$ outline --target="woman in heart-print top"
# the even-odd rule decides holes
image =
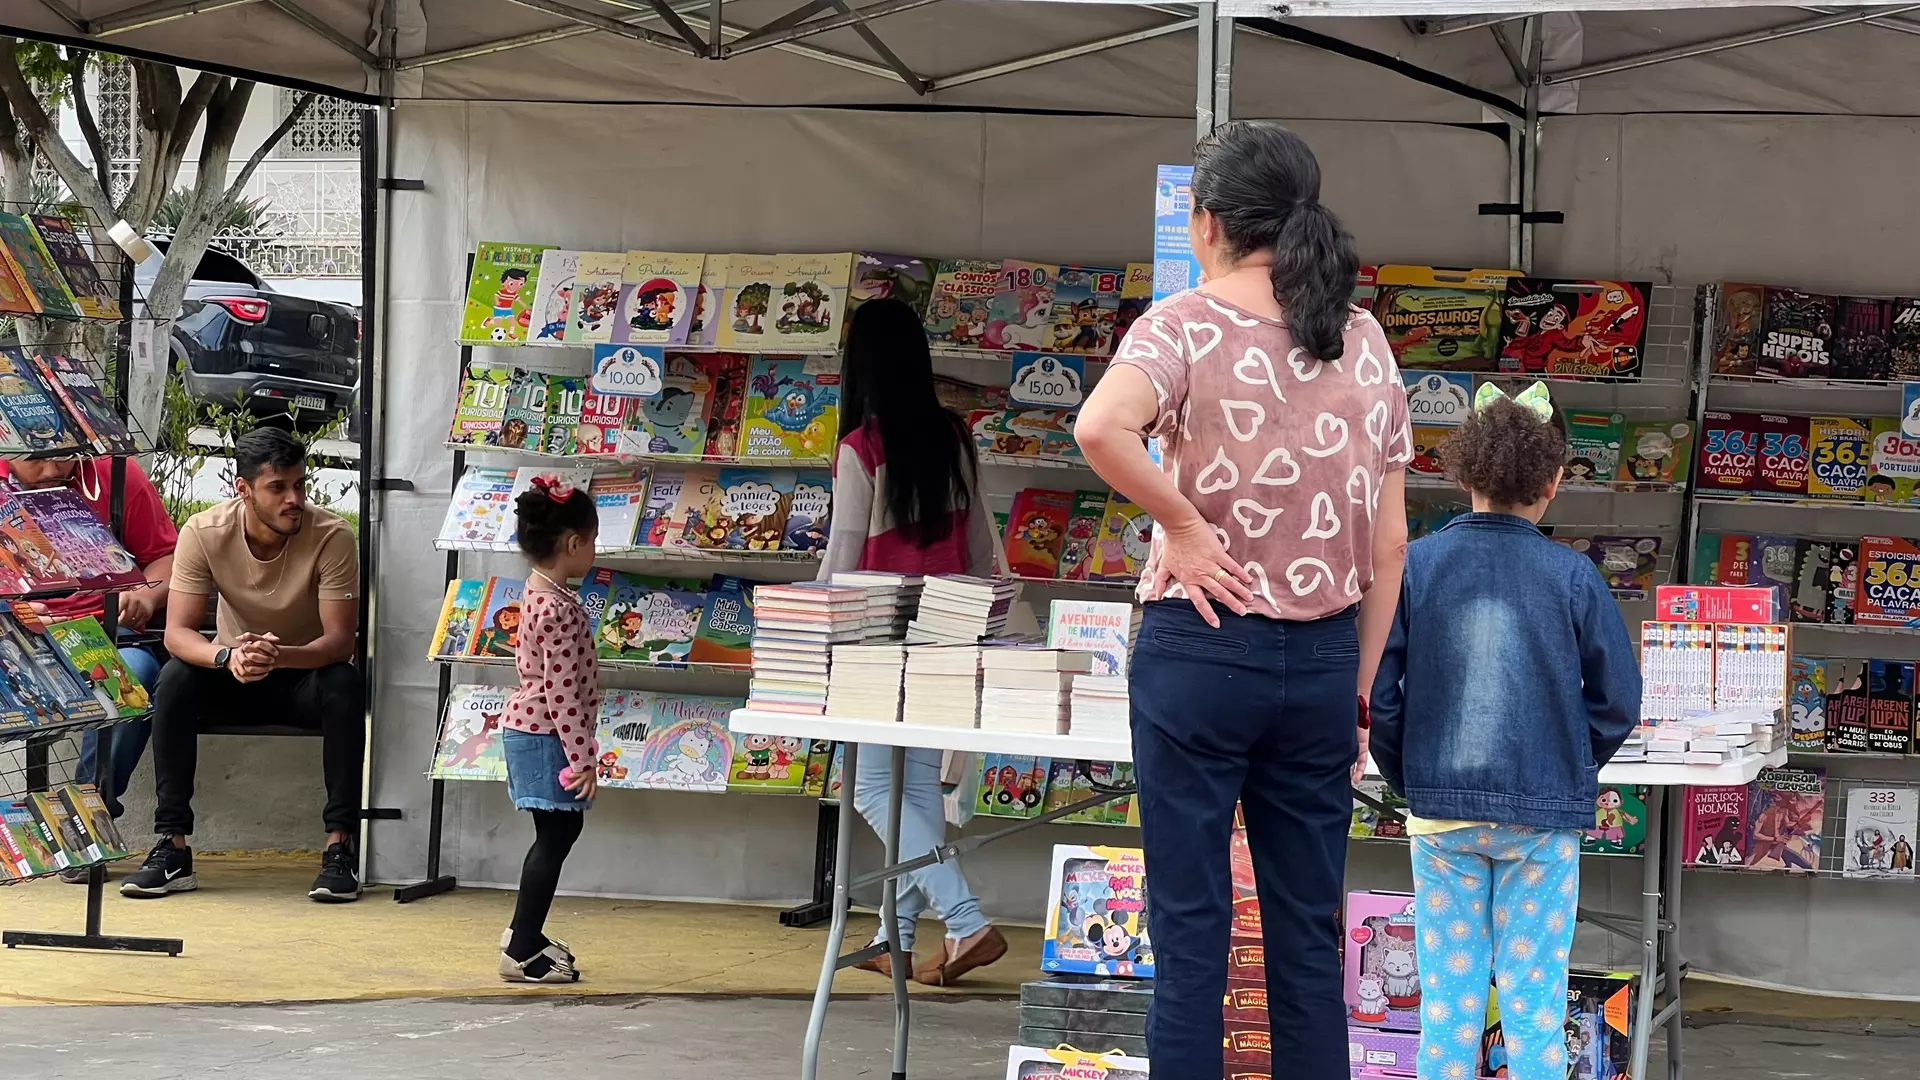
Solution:
[[[1243,808],[1266,948],[1272,1060],[1305,1080],[1333,1080],[1347,1071],[1340,943],[1334,919],[1341,902],[1352,782],[1365,764],[1364,706],[1394,613],[1405,553],[1404,468],[1413,456],[1405,393],[1387,341],[1371,315],[1350,305],[1358,263],[1352,239],[1319,199],[1319,166],[1303,140],[1272,123],[1233,122],[1196,147],[1190,234],[1204,284],[1162,300],[1135,322],[1076,425],[1088,463],[1157,522],[1138,594],[1147,607],[1130,666],[1132,729],[1145,853],[1152,881],[1151,931],[1156,953],[1156,999],[1147,1034],[1156,1080],[1220,1077],[1229,929],[1229,839],[1236,801]],[[1160,442],[1158,465],[1146,446],[1148,437]]]

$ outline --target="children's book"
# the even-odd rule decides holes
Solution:
[[[1867,732],[1869,751],[1905,756],[1913,752],[1914,688],[1914,665],[1908,662],[1873,659],[1869,661]]]
[[[599,658],[661,664],[677,664],[687,661],[705,600],[700,582],[617,573],[596,566],[580,588],[583,605],[596,619],[596,651]]]
[[[11,592],[30,592],[71,588],[78,584],[75,573],[62,562],[49,538],[18,499],[17,494],[0,498],[0,564],[18,584],[17,589],[9,585]]]
[[[1749,788],[1745,786],[1697,786],[1685,788],[1685,843],[1683,854],[1690,865],[1745,866],[1747,850],[1747,819]]]
[[[511,546],[517,539],[517,515],[514,508],[520,496],[534,489],[533,481],[539,477],[549,477],[562,482],[576,490],[589,490],[594,474],[590,466],[563,466],[550,464],[537,466],[523,466],[516,470],[508,501],[506,535],[501,539],[504,545]]]
[[[1001,265],[998,261],[968,259],[940,261],[932,283],[924,324],[932,346],[984,348],[991,311],[1000,280]]]
[[[1757,490],[1798,495],[1807,493],[1810,452],[1810,422],[1808,417],[1767,414],[1760,414]]]
[[[1585,552],[1600,569],[1616,599],[1629,600],[1644,600],[1651,596],[1654,576],[1658,563],[1662,539],[1658,536],[1631,536],[1603,535],[1592,538]]]
[[[4,253],[4,245],[0,245],[0,314],[13,314],[36,315],[40,313],[40,303],[28,287],[20,271],[14,264],[12,259]]]
[[[672,514],[686,479],[686,469],[676,466],[658,466],[653,471],[644,507],[636,531],[635,546],[684,546],[685,521],[674,526]]]
[[[754,622],[750,587],[739,578],[717,574],[709,586],[688,657],[689,662],[744,666],[752,662],[751,644]]]
[[[84,866],[98,860],[88,851],[89,841],[84,827],[69,817],[54,791],[29,793],[24,800],[45,837],[49,837],[55,850],[55,864],[64,869]]]
[[[705,437],[704,405],[710,390],[710,382],[686,356],[668,357],[659,397],[634,399],[620,443],[622,453],[653,456],[700,457],[704,451]]]
[[[1093,552],[1110,494],[1103,491],[1080,491],[1073,494],[1073,505],[1067,524],[1057,575],[1061,580],[1084,580],[1090,575]]]
[[[463,684],[450,689],[437,747],[429,774],[434,779],[487,780],[504,782],[507,778],[501,725],[510,688],[500,686]]]
[[[780,548],[796,476],[792,470],[745,469],[727,468],[719,471],[715,490],[690,531],[694,545],[701,548],[743,550],[776,550]]]
[[[1042,967],[1045,972],[1145,978],[1154,976],[1154,954],[1149,931],[1149,902],[1143,852],[1136,848],[1054,845],[1042,945]]]
[[[101,389],[83,365],[70,357],[35,355],[33,359],[42,380],[56,395],[72,420],[78,425],[82,437],[102,454],[132,454],[138,449],[126,426],[107,401]]]
[[[8,619],[5,633],[12,646],[6,653],[8,663],[19,663],[28,675],[38,683],[48,695],[56,712],[72,723],[109,719],[115,712],[97,696],[91,682],[68,664],[45,634],[29,631],[16,620]]]
[[[1879,417],[1871,420],[1868,474],[1859,496],[1866,502],[1905,504],[1920,502],[1920,440],[1905,437],[1901,432],[1902,419],[1898,417]]]
[[[1015,351],[1046,351],[1051,345],[1055,281],[1060,269],[1058,265],[1009,259],[1002,262],[982,346],[989,349]]]
[[[713,260],[702,254],[657,252],[636,250],[625,252],[611,340],[615,344],[681,345],[695,343],[693,324],[704,314],[699,299],[704,267],[719,260],[724,267],[724,255]]]
[[[1850,500],[1858,498],[1869,474],[1871,423],[1866,419],[1832,416],[1809,417],[1808,441],[1810,452],[1806,491],[1813,498]]]
[[[1121,294],[1120,302],[1111,336],[1110,351],[1117,353],[1127,331],[1133,324],[1152,304],[1153,284],[1153,263],[1127,263]]]
[[[145,713],[151,708],[148,692],[128,671],[118,651],[94,616],[84,616],[76,619],[46,623],[46,632],[72,668],[91,682],[103,704],[120,717],[129,717]]]
[[[1828,686],[1826,661],[1796,656],[1791,659],[1789,693],[1789,706],[1792,748],[1804,752],[1820,752],[1826,749],[1827,730],[1826,715]]]
[[[1106,787],[1134,785],[1135,781],[1132,763],[1087,762],[1083,772],[1076,761],[1068,771],[1071,788],[1068,805],[1092,796],[1096,786]],[[1139,825],[1133,798],[1129,796],[1112,800],[1093,807],[1083,809],[1059,819],[1064,822],[1103,825]],[[1048,796],[1052,795],[1050,779]]]
[[[579,251],[554,248],[542,251],[529,308],[529,327],[526,343],[530,345],[555,346],[570,344],[566,339],[575,289],[575,278],[581,255]]]
[[[979,811],[989,816],[1028,818],[1038,815],[1044,800],[1046,783],[1050,770],[1050,760],[1029,755],[988,754],[983,756]]]
[[[53,836],[43,831],[43,827],[34,815],[29,800],[0,801],[0,854],[4,854],[11,878],[20,879],[52,873],[63,867],[59,861],[59,844]]]
[[[1055,283],[1050,342],[1046,347],[1050,351],[1095,356],[1107,356],[1112,351],[1113,333],[1125,280],[1125,270],[1072,265],[1061,267]]]
[[[804,784],[808,751],[808,741],[797,736],[735,735],[735,750],[728,776],[728,789],[783,794],[799,794]]]
[[[738,457],[749,459],[782,460],[829,460],[839,437],[839,400],[841,379],[836,361],[830,358],[775,358],[762,356],[753,361]]]
[[[130,553],[124,548],[78,492],[65,487],[18,492],[16,496],[50,541],[57,556],[84,587],[115,588],[139,584],[145,581],[145,576]]]
[[[53,258],[30,223],[23,217],[10,213],[0,213],[0,245],[4,246],[5,256],[34,295],[39,310],[50,316],[69,319],[77,317],[80,313],[74,297]]]
[[[1646,808],[1647,788],[1637,785],[1603,784],[1599,789],[1595,803],[1595,818],[1593,826],[1583,831],[1581,845],[1582,852],[1600,854],[1623,855],[1641,853],[1644,847],[1648,817]]]
[[[1047,635],[1047,648],[1092,652],[1096,656],[1092,674],[1103,676],[1123,676],[1127,673],[1137,608],[1128,603],[1057,600],[1051,601]]]
[[[554,455],[572,455],[577,453],[576,432],[583,412],[586,381],[585,377],[549,375],[547,379],[546,406],[544,420],[543,452]]]
[[[1503,297],[1511,271],[1481,269],[1457,270],[1418,266],[1382,265],[1377,272],[1378,286],[1372,311],[1385,333],[1396,361],[1404,369],[1427,370],[1490,371],[1497,369]]]
[[[725,320],[725,308],[730,256],[706,256],[699,277],[699,284],[688,329],[687,345],[703,348],[716,348],[721,325]]]
[[[778,256],[735,254],[728,259],[725,298],[722,308],[717,343],[721,348],[749,352],[759,352],[765,348],[769,340],[770,314],[778,315],[772,299],[779,287],[775,280],[782,275]]]
[[[629,548],[636,545],[635,539],[648,494],[648,471],[639,467],[594,474],[587,490],[595,500],[599,526],[596,547],[603,551]]]
[[[852,253],[820,255],[783,255],[776,257],[771,304],[771,331],[766,337],[764,348],[812,352],[836,348],[844,332],[844,316],[854,257]]]
[[[1765,286],[1726,282],[1720,284],[1719,312],[1715,327],[1713,374],[1749,376],[1756,374],[1758,355],[1761,345],[1765,306]]]
[[[819,551],[825,548],[830,529],[831,507],[831,473],[823,470],[802,470],[796,474],[780,547],[792,551]]]
[[[1824,812],[1824,771],[1818,769],[1764,768],[1753,783],[1748,805],[1746,867],[1756,869],[1813,872],[1819,870]]]
[[[744,699],[736,698],[647,694],[644,701],[650,716],[638,779],[643,788],[724,793],[734,753],[734,737],[726,725],[731,712],[745,705]],[[629,692],[630,703],[639,692]]]
[[[1853,623],[1860,625],[1906,627],[1920,624],[1920,596],[1908,583],[1920,569],[1920,546],[1910,539],[1873,535],[1861,537],[1859,548],[1859,582],[1853,602]]]
[[[1846,877],[1910,878],[1914,876],[1914,843],[1920,836],[1920,791],[1913,788],[1880,786],[1867,783],[1849,783],[1846,788],[1845,846],[1843,872]]]
[[[650,716],[643,692],[616,689],[604,692],[597,720],[596,735],[600,755],[596,765],[598,784],[605,787],[641,788],[638,778]],[[638,709],[628,702],[629,694],[640,697]]]
[[[1794,289],[1769,286],[1765,289],[1765,322],[1755,373],[1788,378],[1827,378],[1831,373],[1832,347],[1838,313],[1838,298],[1832,295],[1804,293]]]
[[[83,820],[94,843],[99,850],[101,861],[123,858],[133,853],[113,819],[96,787],[91,784],[69,784],[60,789],[60,796],[67,805],[70,813]]]
[[[703,456],[708,460],[724,460],[738,456],[741,429],[750,370],[750,357],[735,353],[709,353],[692,356],[693,365],[708,379],[709,389],[704,409],[705,441]]]
[[[1758,474],[1759,418],[1757,414],[1708,411],[1704,415],[1703,434],[1698,472],[1699,488],[1710,491],[1737,491],[1752,490],[1756,487]]]
[[[481,579],[460,579],[448,583],[447,590],[428,653],[428,658],[466,655],[472,642],[474,629],[485,601],[487,581]]]
[[[564,339],[566,344],[579,346],[610,343],[614,332],[623,277],[625,254],[618,252],[579,252],[576,262],[571,304]]]
[[[1637,378],[1640,374],[1648,323],[1647,301],[1651,282],[1563,280],[1513,277],[1508,279],[1504,293],[1499,364],[1501,371],[1569,377]]]
[[[819,798],[824,796],[830,769],[838,751],[838,744],[832,741],[816,739],[811,741],[809,750],[806,779],[803,785],[802,794],[808,797]]]
[[[1690,422],[1682,420],[1629,422],[1625,427],[1619,454],[1621,461],[1618,479],[1637,483],[1685,484],[1689,476],[1693,444],[1693,428]]]
[[[85,317],[99,319],[120,319],[121,311],[114,294],[101,279],[93,262],[71,223],[64,218],[46,213],[28,217],[68,287],[80,314]]]
[[[706,508],[719,492],[719,469],[711,466],[700,466],[686,469],[671,506],[664,510],[664,523],[655,528],[668,530],[662,546],[677,547],[692,547]]]
[[[548,385],[546,374],[515,368],[510,382],[497,445],[509,448],[537,451],[544,445]]]
[[[516,657],[522,613],[520,609],[525,580],[495,576],[488,580],[472,640],[464,655],[478,657]]]
[[[80,448],[83,444],[75,423],[69,418],[39,374],[38,369],[17,347],[0,348],[0,411],[29,451],[48,451]]]
[[[477,345],[516,345],[527,343],[532,317],[532,303],[537,291],[542,255],[551,245],[529,245],[492,242],[482,242],[476,247],[458,343]]]
[[[440,540],[464,545],[489,546],[503,542],[514,533],[513,493],[515,486],[515,470],[468,466],[463,473],[455,489],[439,536]]]
[[[1571,412],[1566,415],[1568,430],[1568,460],[1565,465],[1564,480],[1576,484],[1609,480],[1618,475],[1625,424],[1625,417],[1619,413]]]
[[[456,407],[448,441],[457,445],[498,445],[515,369],[470,366],[462,377],[459,401]]]
[[[934,268],[925,261],[907,256],[866,252],[855,255],[852,280],[848,292],[847,320],[849,324],[860,306],[873,299],[893,299],[906,304],[924,320],[934,275]]]
[[[1069,492],[1027,489],[1018,493],[1013,500],[1005,549],[1011,573],[1022,577],[1052,579],[1058,571],[1067,527],[1073,508],[1073,495]]]
[[[1097,581],[1130,581],[1138,579],[1151,545],[1153,521],[1141,507],[1114,493],[1109,498],[1094,547],[1089,577]]]
[[[580,419],[574,434],[575,453],[581,455],[614,455],[620,452],[619,438],[621,430],[625,427],[630,403],[636,402],[634,398],[599,393],[593,390],[589,381],[583,391]]]

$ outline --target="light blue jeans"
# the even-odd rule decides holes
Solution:
[[[918,918],[929,909],[945,923],[949,939],[963,939],[988,927],[977,900],[956,863],[948,861],[927,866],[901,877],[896,912],[901,949],[912,951]],[[906,751],[898,855],[902,861],[929,853],[946,840],[946,829],[940,777],[942,751],[910,748]],[[859,748],[854,801],[858,811],[884,841],[892,776],[892,746],[863,745]]]
[[[108,738],[111,775],[108,783],[97,785],[112,818],[120,818],[124,809],[120,801],[147,747],[151,732],[151,720],[143,718],[100,729],[83,732],[80,756],[75,769],[75,783],[96,783],[94,775],[98,739]],[[130,674],[151,694],[157,682],[161,666],[161,661],[144,649],[121,647],[119,653]]]

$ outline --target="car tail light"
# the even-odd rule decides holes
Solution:
[[[249,297],[209,297],[204,302],[218,306],[238,321],[251,324],[257,324],[266,321],[270,308],[269,302],[264,299]]]

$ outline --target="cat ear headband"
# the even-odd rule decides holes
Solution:
[[[1510,400],[1531,412],[1542,422],[1551,422],[1553,406],[1545,381],[1536,381],[1511,399],[1496,383],[1482,382],[1476,393],[1473,405],[1474,412],[1482,412],[1498,400]]]

